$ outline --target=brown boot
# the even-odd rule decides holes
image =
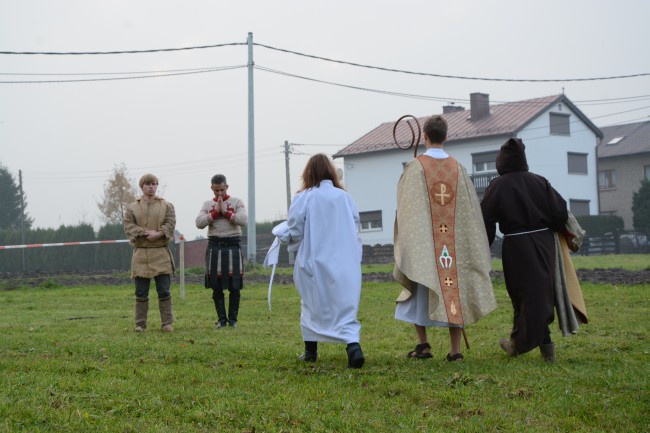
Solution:
[[[555,347],[554,343],[550,343],[548,344],[543,344],[539,346],[542,358],[547,362],[551,363],[555,363]]]
[[[165,332],[173,332],[173,325],[174,320],[173,311],[171,296],[163,299],[159,299],[159,306],[161,319],[162,331]]]
[[[145,332],[147,325],[148,305],[148,299],[136,298],[135,307],[135,325],[134,332]]]

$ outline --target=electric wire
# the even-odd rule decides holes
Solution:
[[[231,46],[247,45],[247,43],[240,43],[228,43],[198,46],[175,48],[152,49],[142,50],[107,51],[75,52],[36,52],[20,51],[22,52],[14,51],[0,51],[0,55],[49,55],[58,56],[71,55],[75,56],[88,55],[110,55],[133,54],[153,53],[166,52],[183,51],[216,48]]]
[[[364,87],[318,79],[278,70],[258,65],[255,65],[254,68],[262,71],[298,79],[357,90],[393,96],[450,103],[454,102],[465,103],[469,103],[471,99],[465,98],[460,98],[433,96],[400,92]],[[607,105],[617,103],[625,103],[639,101],[650,100],[650,95],[639,95],[637,96],[614,98],[599,100],[594,99],[586,101],[585,105]],[[544,105],[548,102],[540,101],[517,101],[493,100],[494,103],[503,103],[524,105],[531,104],[539,104]],[[576,104],[580,104],[583,101],[572,101]]]
[[[202,67],[181,69],[158,70],[140,71],[129,71],[107,72],[92,72],[70,73],[46,73],[4,72],[0,72],[0,76],[74,76],[121,75],[155,74],[165,73],[180,72],[200,71],[217,69],[223,67],[213,66]]]
[[[268,45],[254,42],[252,45],[280,52],[308,58],[357,67],[382,71],[440,78],[481,81],[512,82],[573,82],[596,81],[634,78],[639,77],[650,76],[650,73],[642,73],[596,77],[537,79],[507,78],[479,77],[412,71],[401,69],[377,66],[341,60],[275,47]],[[155,53],[206,49],[213,48],[219,48],[229,46],[243,46],[248,45],[247,41],[230,43],[174,48],[153,49],[139,50],[104,51],[66,52],[55,52],[5,51],[0,51],[0,55],[53,55],[58,56],[71,55],[75,56],[88,55],[110,55],[133,54]]]
[[[254,45],[277,51],[304,57],[352,66],[389,72],[393,72],[414,75],[426,76],[442,78],[468,80],[489,81],[514,82],[566,82],[595,81],[632,78],[646,76],[650,76],[650,73],[640,73],[634,74],[584,78],[574,78],[532,79],[500,78],[476,77],[418,72],[392,68],[381,67],[346,61],[308,54],[258,43],[252,43]]]
[[[82,79],[58,80],[35,80],[13,81],[0,81],[0,84],[33,84],[56,83],[71,83],[86,82],[109,81],[114,81],[127,80],[140,79],[155,78],[175,76],[189,75],[214,72],[221,71],[238,69],[247,67],[244,65],[237,65],[235,66],[228,66],[210,69],[187,72],[169,73],[164,74],[146,75],[123,77],[102,78]]]

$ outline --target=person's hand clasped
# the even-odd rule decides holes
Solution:
[[[147,240],[152,241],[154,241],[162,237],[163,233],[159,231],[153,230],[146,230],[145,234],[147,238]]]
[[[224,216],[227,211],[227,204],[224,202],[222,197],[221,196],[218,198],[217,205],[217,209],[220,214]]]

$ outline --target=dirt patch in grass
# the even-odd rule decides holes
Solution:
[[[131,285],[132,281],[128,273],[121,271],[106,271],[102,272],[78,272],[73,274],[66,272],[57,273],[49,272],[5,273],[0,275],[0,290],[10,290],[22,287],[37,287],[50,288],[62,286],[72,286],[95,285],[105,286],[118,285]],[[650,283],[650,269],[636,271],[626,270],[621,268],[580,269],[576,271],[580,282],[621,285],[643,284]],[[393,282],[392,273],[386,272],[376,272],[363,275],[363,282]],[[245,274],[244,279],[245,284],[258,283],[267,283],[269,277],[265,275]],[[186,275],[185,280],[186,284],[203,284],[205,278],[201,275]],[[274,284],[293,284],[293,278],[289,275],[275,275]],[[503,272],[493,270],[492,275],[494,279],[503,279]],[[173,279],[176,285],[179,281],[179,277],[177,274]]]

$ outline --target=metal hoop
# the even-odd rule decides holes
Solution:
[[[414,146],[414,158],[417,157],[417,149],[420,141],[421,135],[421,129],[418,121],[416,117],[412,115],[404,115],[397,120],[394,125],[393,130],[393,137],[395,145],[400,149],[407,150]],[[396,129],[399,123],[406,118],[412,118],[415,122],[417,126],[417,140],[414,129],[409,120],[406,120],[406,122],[409,127],[411,131],[412,138],[410,144],[407,146],[402,146],[399,142],[396,137]]]

